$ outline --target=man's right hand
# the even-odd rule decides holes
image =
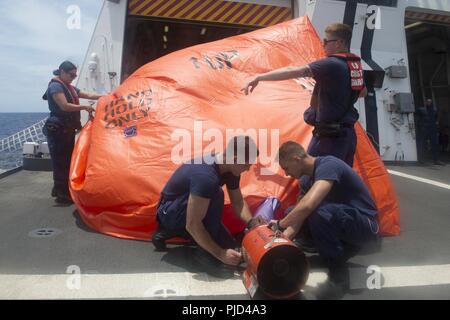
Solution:
[[[219,258],[223,263],[234,266],[239,265],[242,259],[242,254],[232,249],[225,249],[222,254]]]
[[[254,78],[249,82],[246,85],[241,91],[244,91],[245,95],[248,95],[250,89],[250,93],[252,93],[255,88],[258,84],[259,83],[259,79],[258,76]]]

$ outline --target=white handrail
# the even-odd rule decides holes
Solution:
[[[5,151],[11,151],[21,149],[25,142],[34,142],[38,143],[46,141],[46,139],[42,131],[44,125],[47,118],[46,118],[29,127],[22,130],[14,134],[0,140],[0,152]]]

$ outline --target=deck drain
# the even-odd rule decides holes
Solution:
[[[48,238],[53,237],[62,233],[62,231],[58,229],[52,228],[40,228],[29,232],[29,236],[35,238]]]

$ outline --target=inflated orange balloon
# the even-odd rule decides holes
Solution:
[[[97,106],[95,120],[87,123],[80,135],[73,152],[70,177],[70,190],[82,218],[87,225],[100,232],[117,237],[149,240],[156,227],[156,208],[161,190],[171,175],[182,162],[208,151],[219,151],[232,136],[244,133],[253,135],[260,150],[259,163],[241,177],[241,190],[251,209],[255,210],[267,197],[273,196],[282,201],[281,211],[294,203],[298,192],[298,182],[285,176],[273,159],[283,141],[293,140],[307,147],[311,138],[312,127],[303,122],[303,112],[309,105],[311,94],[309,81],[292,80],[276,82],[261,82],[252,94],[246,96],[240,90],[253,75],[282,67],[304,65],[324,56],[323,46],[307,16],[268,28],[210,43],[187,48],[170,54],[141,67],[111,94],[100,99]],[[369,187],[379,209],[383,235],[397,235],[399,231],[399,211],[394,189],[382,162],[359,123],[356,127],[358,139],[355,167]],[[226,196],[223,219],[228,228],[234,233],[243,230],[243,224],[234,217]]]

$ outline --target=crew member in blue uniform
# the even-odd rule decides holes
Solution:
[[[332,294],[340,294],[349,288],[349,276],[346,264],[347,259],[366,244],[371,243],[377,243],[379,235],[379,229],[377,209],[368,189],[362,180],[351,167],[341,160],[333,156],[313,157],[307,154],[301,145],[290,141],[285,143],[280,147],[278,157],[281,168],[285,171],[286,175],[301,180],[301,187],[304,195],[284,218],[272,223],[280,228],[288,238],[293,239],[303,226],[307,226],[320,256],[323,257],[329,269],[329,281],[326,285],[338,289]],[[323,294],[327,290],[322,290]]]
[[[312,96],[310,107],[304,113],[304,121],[314,127],[313,136],[308,148],[308,153],[314,156],[334,155],[352,167],[354,154],[356,150],[356,137],[354,126],[359,117],[357,110],[353,107],[359,96],[365,96],[367,91],[364,85],[361,59],[356,55],[349,53],[349,49],[353,30],[345,24],[332,24],[325,29],[326,37],[323,42],[327,57],[300,67],[288,67],[261,74],[250,80],[242,90],[247,94],[253,91],[260,81],[277,81],[303,77],[311,77],[315,79],[316,83]]]
[[[225,153],[213,155],[209,157],[196,159],[182,165],[175,171],[166,184],[162,191],[157,211],[158,230],[153,234],[152,241],[157,250],[163,250],[167,247],[165,241],[176,236],[193,239],[199,246],[197,251],[210,257],[210,261],[216,262],[220,265],[238,265],[241,261],[241,253],[235,250],[236,242],[221,222],[222,211],[224,204],[224,193],[221,186],[226,185],[231,204],[237,217],[252,228],[260,219],[253,219],[247,204],[241,193],[240,186],[240,174],[248,170],[255,161],[258,153],[255,143],[248,137],[240,136],[234,138],[229,142]]]
[[[57,203],[68,204],[73,203],[69,193],[68,184],[71,157],[77,131],[81,129],[80,115],[80,111],[84,110],[92,114],[95,110],[92,106],[80,105],[79,98],[83,98],[93,100],[97,100],[101,95],[81,91],[77,88],[71,85],[72,81],[77,77],[77,68],[71,61],[65,61],[52,73],[56,76],[48,83],[48,88],[44,94],[43,99],[48,101],[50,116],[47,120],[44,126],[43,131],[47,138],[49,148],[52,160],[54,185],[52,191],[52,195]]]
[[[439,139],[438,120],[437,111],[434,106],[432,99],[427,99],[425,107],[418,108],[416,111],[417,127],[417,141],[419,151],[418,155],[421,162],[424,162],[427,151],[427,141],[429,141],[433,160],[434,164],[439,165],[444,165],[439,159]]]

